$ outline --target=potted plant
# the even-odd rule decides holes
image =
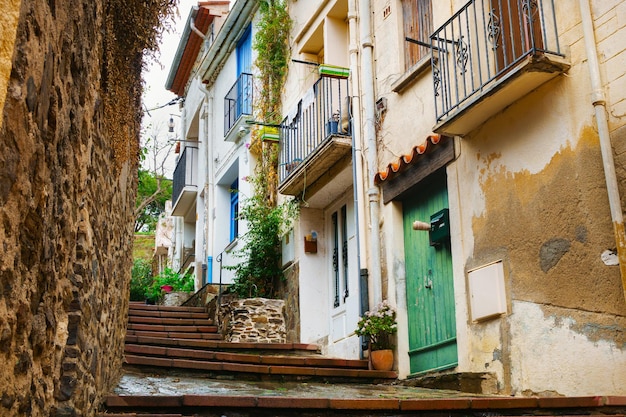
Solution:
[[[393,348],[392,337],[397,331],[396,312],[388,302],[384,300],[373,309],[367,312],[359,321],[355,333],[360,336],[365,336],[369,337],[370,360],[374,369],[381,370],[391,370],[393,367]]]
[[[146,300],[147,304],[153,304],[162,299],[164,295],[173,292],[171,291],[190,292],[194,291],[194,282],[193,277],[189,274],[179,274],[167,266],[161,273],[153,278],[151,286],[146,289]]]

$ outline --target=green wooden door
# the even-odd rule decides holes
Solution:
[[[415,194],[403,201],[403,213],[406,278],[406,288],[409,334],[409,353],[411,374],[415,374],[454,367],[458,362],[456,336],[452,265],[449,240],[439,246],[430,246],[429,231],[414,231],[411,226],[416,219],[429,223],[431,215],[448,206],[448,199],[445,175],[438,174],[436,178],[419,187]]]

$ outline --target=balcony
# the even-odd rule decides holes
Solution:
[[[560,47],[557,30],[554,0],[472,0],[467,4],[431,35],[433,80],[436,118],[435,132],[448,135],[466,135],[495,114],[541,85],[569,69]]]
[[[281,147],[279,159],[279,192],[286,195],[300,195],[305,189],[309,192],[313,192],[315,182],[325,175],[332,175],[332,168],[350,160],[352,146],[350,105],[347,78],[334,78],[322,76],[304,96],[281,123]]]
[[[172,202],[173,200],[172,216],[180,216],[184,217],[188,214],[195,203],[197,193],[198,177],[197,169],[198,155],[198,151],[197,147],[186,146],[183,151],[178,160],[177,165],[174,171],[172,191]]]
[[[225,97],[224,102],[224,132],[225,140],[233,142],[237,141],[241,137],[239,134],[240,127],[244,127],[246,120],[250,119],[252,115],[253,97],[253,79],[252,74],[246,73],[242,73],[232,87]]]

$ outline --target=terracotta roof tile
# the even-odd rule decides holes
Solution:
[[[387,180],[389,180],[402,171],[409,165],[416,162],[420,156],[430,152],[434,149],[434,145],[437,145],[442,140],[449,139],[448,137],[437,134],[432,134],[427,136],[423,143],[413,146],[408,153],[403,155],[396,161],[390,162],[385,169],[375,174],[374,180],[376,185],[378,185]]]
[[[179,96],[183,96],[185,88],[190,76],[191,71],[201,48],[203,41],[197,33],[190,31],[186,44],[172,83],[171,87],[168,89]],[[220,15],[220,11],[211,9],[208,7],[218,5],[225,2],[200,2],[194,24],[202,33],[207,34],[210,25],[214,18]]]

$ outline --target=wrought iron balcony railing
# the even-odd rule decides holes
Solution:
[[[351,123],[350,104],[347,78],[335,78],[322,76],[302,98],[296,106],[281,123],[281,147],[279,161],[279,182],[283,181],[295,172],[298,166],[312,156],[319,147],[335,136],[351,136]]]
[[[176,205],[181,194],[186,187],[191,186],[197,186],[197,165],[198,151],[197,147],[186,146],[179,158],[173,175],[172,194],[172,201],[174,205]]]
[[[540,57],[547,54],[562,56],[558,38],[554,0],[473,0],[468,3],[431,35],[433,80],[437,123],[442,121],[477,98],[492,84],[506,77],[522,61],[529,56]]]
[[[252,115],[253,105],[253,76],[249,73],[242,73],[232,87],[225,97],[224,102],[224,135],[225,137],[242,115]]]

